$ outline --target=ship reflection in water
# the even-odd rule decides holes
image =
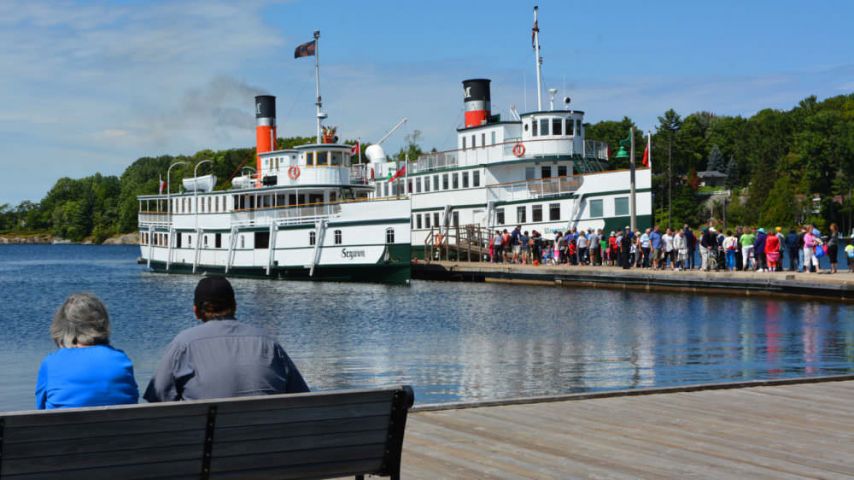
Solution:
[[[415,385],[418,403],[490,399],[574,392],[847,373],[854,373],[854,314],[849,306],[841,304],[749,298],[485,284],[415,282],[409,287],[380,285],[234,280],[241,319],[260,325],[277,335],[314,389],[322,390],[404,383]],[[85,290],[97,294],[106,301],[114,321],[113,343],[133,358],[139,383],[146,384],[163,348],[179,330],[192,326],[191,299],[197,277],[142,274],[133,262],[135,248],[69,246],[0,248],[0,301],[5,307],[2,317],[6,335],[0,341],[0,410],[28,408],[40,358],[53,349],[47,331],[52,313],[70,291]]]

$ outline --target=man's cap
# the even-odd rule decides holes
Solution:
[[[225,277],[217,276],[209,276],[201,279],[197,285],[194,295],[194,304],[200,308],[206,304],[215,309],[226,308],[230,308],[236,305],[234,291],[230,283]]]
[[[758,232],[762,233],[766,233],[764,228],[760,228],[759,227]]]

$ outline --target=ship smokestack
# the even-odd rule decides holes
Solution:
[[[487,124],[490,114],[490,84],[491,80],[487,79],[471,79],[463,81],[464,90],[465,112],[465,127],[468,128]]]
[[[268,95],[255,96],[256,126],[256,151],[258,155],[256,157],[256,172],[259,176],[262,172],[260,154],[275,150],[276,146],[276,96]]]

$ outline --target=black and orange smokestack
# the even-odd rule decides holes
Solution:
[[[276,107],[275,96],[269,95],[260,95],[255,97],[256,123],[256,172],[260,175],[262,171],[261,165],[260,154],[275,150],[276,146]]]
[[[463,81],[464,90],[465,112],[465,127],[468,128],[487,124],[489,119],[491,107],[490,104],[490,79],[470,79]]]

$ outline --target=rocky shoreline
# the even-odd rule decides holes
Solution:
[[[0,234],[0,245],[21,244],[41,244],[45,245],[56,244],[72,244],[97,245],[92,239],[88,238],[81,242],[74,242],[48,234]],[[103,241],[100,245],[137,245],[139,241],[139,234],[135,232],[133,233],[115,235]]]

